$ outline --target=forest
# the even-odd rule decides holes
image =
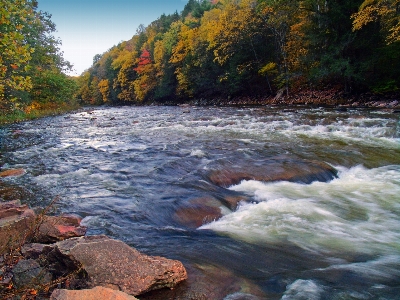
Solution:
[[[1,109],[9,108],[27,111],[36,107],[59,106],[75,99],[84,105],[156,103],[175,103],[197,98],[221,98],[273,96],[280,92],[286,95],[294,94],[301,89],[339,89],[343,96],[364,93],[381,95],[398,93],[400,83],[400,0],[394,0],[189,0],[182,12],[161,16],[147,26],[140,25],[131,39],[114,46],[104,53],[96,55],[93,59],[93,65],[77,78],[69,78],[63,73],[72,66],[62,58],[59,48],[60,42],[52,34],[56,28],[48,14],[37,11],[37,2],[33,0],[1,1],[0,85]]]

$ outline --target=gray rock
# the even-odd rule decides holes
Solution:
[[[50,300],[98,300],[106,299],[111,300],[133,300],[138,299],[120,291],[114,290],[98,286],[92,289],[76,290],[72,290],[58,289],[54,290],[50,297]]]
[[[186,270],[181,262],[160,257],[147,256],[132,248],[120,241],[104,236],[91,236],[87,237],[72,238],[55,244],[54,249],[48,256],[59,261],[63,261],[65,265],[69,264],[66,260],[66,258],[75,263],[77,269],[80,265],[87,274],[89,282],[89,287],[100,286],[110,287],[114,289],[118,289],[131,295],[138,295],[155,289],[166,288],[172,288],[187,278]]]
[[[14,283],[17,288],[29,287],[31,288],[35,286],[45,284],[51,282],[51,277],[49,273],[45,269],[41,267],[37,261],[30,259],[25,260],[20,260],[15,266],[12,271],[13,275],[13,279]]]
[[[37,259],[43,252],[46,245],[45,244],[35,243],[28,243],[30,244],[26,244],[21,247],[21,252],[25,259]]]

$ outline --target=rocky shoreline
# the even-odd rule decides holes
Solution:
[[[269,95],[263,96],[248,96],[205,98],[195,98],[184,101],[179,105],[184,104],[194,106],[276,106],[283,107],[300,106],[342,108],[377,108],[392,109],[397,112],[400,112],[400,94],[392,94],[380,95],[371,93],[367,93],[358,95],[345,95],[342,91],[335,89],[318,90],[302,89],[291,92],[288,96],[281,90],[274,96]],[[146,103],[152,105],[177,105],[176,100],[174,99],[160,103]]]
[[[26,205],[21,204],[19,200],[0,202],[0,299],[51,299],[56,300],[69,299],[138,299],[134,297],[154,290],[166,288],[173,288],[181,282],[187,279],[187,271],[181,262],[157,256],[149,256],[142,253],[122,242],[103,235],[97,236],[86,236],[86,227],[81,226],[79,217],[70,215],[54,216],[47,216],[47,208],[37,213]],[[0,177],[20,176],[25,173],[20,170],[5,170],[0,173]]]

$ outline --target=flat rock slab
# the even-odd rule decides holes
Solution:
[[[98,286],[92,289],[72,290],[58,289],[54,290],[50,297],[50,300],[107,300],[136,300],[138,299],[123,292],[103,287]]]
[[[287,181],[308,184],[316,181],[327,182],[337,177],[337,170],[331,166],[323,162],[308,160],[282,159],[277,159],[273,160],[269,160],[256,164],[249,164],[244,167],[238,166],[223,167],[223,168],[212,170],[207,177],[212,183],[225,188],[238,184],[243,180],[254,180],[266,182]]]
[[[178,261],[156,256],[148,256],[120,241],[112,239],[106,236],[90,236],[86,237],[72,238],[55,244],[56,252],[66,256],[79,265],[87,272],[89,280],[89,287],[99,286],[110,287],[135,296],[153,290],[163,288],[173,288],[180,282],[187,278],[187,273],[182,263]]]

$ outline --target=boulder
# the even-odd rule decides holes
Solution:
[[[52,243],[64,240],[73,237],[77,237],[84,236],[86,232],[86,227],[80,226],[81,218],[74,216],[63,215],[65,216],[43,216],[41,223],[35,235],[34,240],[39,243]]]
[[[5,177],[20,176],[24,174],[25,174],[25,170],[21,168],[19,169],[13,169],[5,170],[0,172],[0,177]]]
[[[46,270],[42,268],[36,260],[30,259],[22,259],[15,265],[12,271],[13,275],[13,281],[17,289],[29,287],[30,288],[41,285],[45,284],[50,283],[51,279],[51,275]]]
[[[327,182],[337,177],[337,170],[331,166],[323,162],[306,160],[278,160],[265,161],[262,165],[257,164],[253,165],[249,164],[244,167],[238,166],[232,166],[228,168],[216,169],[212,170],[207,176],[212,183],[225,188],[239,183],[243,180],[254,180],[267,182],[282,181],[287,181],[308,184],[316,181]]]
[[[35,221],[36,218],[33,210],[29,209],[27,205],[21,205],[19,201],[9,201],[11,202],[0,203],[0,255],[4,254],[11,250],[19,247],[32,235]]]
[[[77,270],[80,266],[87,274],[89,287],[102,286],[120,290],[131,295],[138,295],[155,289],[166,288],[173,288],[180,282],[187,278],[186,270],[181,262],[157,256],[148,256],[120,241],[112,239],[106,236],[90,236],[84,237],[72,238],[49,246],[54,250],[47,254],[47,257],[57,262],[62,262],[64,266],[74,263]]]
[[[99,300],[105,299],[110,300],[133,300],[138,299],[123,292],[115,290],[108,288],[98,286],[91,289],[75,290],[57,289],[53,291],[50,297],[50,300]]]

